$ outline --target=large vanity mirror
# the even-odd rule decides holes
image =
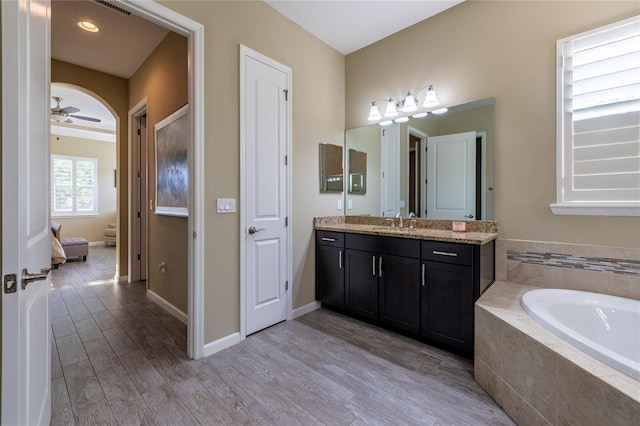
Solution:
[[[466,220],[494,220],[494,152],[495,148],[494,99],[488,98],[448,108],[447,112],[439,115],[431,114],[423,118],[411,118],[406,122],[382,126],[375,124],[347,130],[345,136],[346,153],[356,152],[364,154],[366,175],[364,184],[367,192],[349,191],[345,193],[345,214],[351,215],[394,216],[399,213],[406,217],[411,213],[423,218]],[[347,170],[351,173],[350,154],[345,158]]]

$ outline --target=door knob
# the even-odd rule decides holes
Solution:
[[[32,274],[28,273],[27,267],[22,270],[22,289],[24,290],[27,286],[29,284],[34,281],[42,280],[46,279],[49,273],[51,268],[42,268],[40,273]]]
[[[248,229],[249,234],[254,234],[261,231],[266,230],[263,228],[256,228],[252,226]]]

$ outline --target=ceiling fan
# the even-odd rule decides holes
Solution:
[[[52,120],[58,122],[71,123],[75,122],[71,118],[93,122],[100,122],[101,120],[97,118],[76,115],[72,115],[81,110],[72,106],[68,106],[64,108],[60,108],[60,103],[63,99],[61,97],[53,96],[52,99],[57,103],[56,107],[52,107],[50,111]]]

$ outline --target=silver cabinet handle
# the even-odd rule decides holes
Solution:
[[[343,252],[341,249],[339,252],[339,269],[342,269],[342,258]]]
[[[264,228],[260,228],[256,229],[255,227],[251,226],[248,230],[249,234],[254,234],[258,232],[266,230]]]
[[[372,275],[375,276],[376,276],[376,255],[372,256]]]
[[[39,274],[32,274],[28,273],[27,267],[22,270],[22,289],[24,290],[30,282],[41,280],[45,280],[50,272],[50,268],[42,268]]]
[[[475,216],[472,214],[468,214],[470,215],[464,215],[464,217],[468,218],[472,218]]]
[[[383,259],[381,255],[379,258],[379,277],[381,278],[383,276],[382,265]]]
[[[425,287],[426,285],[426,275],[425,277],[426,269],[426,264],[424,263],[422,263],[422,287]]]
[[[322,241],[335,242],[336,240],[337,239],[333,238],[322,237]]]
[[[453,257],[457,257],[458,255],[457,253],[453,252],[449,252],[437,251],[435,250],[431,252],[436,255],[440,255]]]

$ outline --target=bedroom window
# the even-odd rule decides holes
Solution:
[[[51,174],[51,213],[53,217],[68,216],[81,216],[98,215],[97,202],[98,187],[97,172],[97,159],[72,156],[52,155]]]
[[[554,214],[621,216],[640,216],[640,17],[635,17],[557,41],[557,202],[550,206]]]

